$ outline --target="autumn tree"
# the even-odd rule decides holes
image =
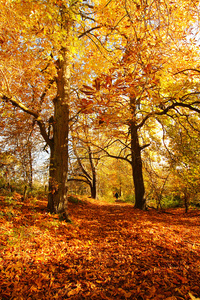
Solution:
[[[16,115],[16,108],[10,107],[9,111],[6,111],[6,107],[5,102],[2,106],[2,112],[0,121],[1,133],[0,147],[2,152],[9,153],[15,158],[15,162],[14,162],[12,167],[15,171],[18,176],[18,180],[31,189],[33,188],[33,177],[36,172],[36,168],[34,168],[34,162],[36,162],[36,158],[44,146],[44,142],[43,144],[40,137],[39,137],[37,128],[32,120],[27,115],[22,112],[18,111],[17,116]],[[9,114],[9,119],[7,118]]]
[[[53,212],[60,212],[65,214],[65,178],[60,179],[59,176],[63,177],[64,173],[59,165],[59,160],[57,152],[61,147],[60,143],[64,143],[59,155],[63,160],[65,165],[67,149],[67,135],[68,131],[67,126],[63,126],[64,130],[61,134],[58,124],[60,120],[64,119],[60,110],[61,103],[63,104],[62,111],[67,121],[68,117],[68,81],[69,81],[67,52],[68,40],[64,46],[59,45],[60,51],[57,61],[57,74],[56,81],[51,75],[51,79],[46,77],[46,87],[39,97],[42,88],[41,83],[45,84],[45,79],[43,75],[44,70],[48,68],[49,64],[47,54],[50,48],[45,49],[45,45],[50,44],[50,40],[47,41],[47,29],[56,24],[52,22],[53,15],[60,18],[60,24],[66,34],[65,38],[67,39],[69,34],[67,22],[71,23],[70,18],[65,15],[67,7],[63,6],[55,8],[53,2],[46,5],[44,1],[38,2],[20,1],[16,3],[5,3],[4,10],[7,16],[9,13],[12,20],[12,26],[5,26],[6,30],[5,39],[2,43],[2,55],[6,59],[6,51],[9,47],[10,53],[12,50],[12,58],[15,67],[20,60],[21,64],[16,68],[17,72],[13,73],[18,81],[13,82],[8,73],[5,65],[2,70],[3,86],[2,85],[1,99],[5,102],[10,102],[16,107],[29,114],[38,123],[42,135],[51,150],[51,164],[53,164],[50,169],[50,188],[49,209]],[[54,137],[52,140],[48,135],[41,114],[42,105],[47,92],[50,88],[55,80],[57,87],[57,95],[54,101],[56,123],[54,131]],[[19,88],[15,86],[20,79],[22,83]],[[40,65],[33,73],[33,66]],[[47,52],[40,55],[42,48]],[[55,174],[57,169],[60,169],[59,174]],[[6,23],[5,16],[2,22]],[[15,33],[12,35],[13,27]],[[19,17],[21,13],[23,18]],[[30,82],[26,83],[29,78]],[[34,54],[37,56],[35,60]],[[31,63],[28,66],[27,62]]]
[[[89,185],[92,199],[96,199],[97,191],[97,173],[98,157],[95,157],[95,151],[93,151],[92,146],[87,142],[80,141],[76,142],[73,138],[73,155],[71,155],[70,160],[76,159],[71,163],[71,167],[69,171],[69,175],[68,182],[72,181],[85,183],[85,184]]]
[[[142,161],[142,151],[151,147],[154,136],[158,134],[156,128],[160,128],[160,124],[164,124],[164,120],[183,115],[191,115],[195,112],[199,114],[199,105],[198,92],[193,92],[196,85],[193,79],[181,80],[176,77],[177,71],[196,64],[198,51],[191,43],[189,36],[196,23],[198,12],[197,1],[192,4],[187,1],[180,3],[176,1],[172,2],[168,1],[163,3],[159,1],[149,3],[142,1],[126,1],[119,4],[113,2],[106,7],[105,13],[112,17],[103,20],[105,28],[110,28],[110,34],[106,35],[110,43],[110,48],[121,52],[118,57],[113,57],[113,66],[96,79],[100,83],[95,86],[85,87],[85,94],[105,104],[102,126],[108,126],[113,139],[103,149],[111,157],[125,160],[131,164],[135,191],[135,208],[145,209],[145,192]],[[115,143],[119,145],[119,155],[113,154],[107,150]],[[118,137],[115,135],[118,130]]]
[[[199,126],[199,116],[193,113],[192,115],[188,116],[183,114],[178,118],[173,118],[167,128],[165,128],[164,137],[165,146],[167,151],[166,155],[166,159],[170,167],[172,175],[171,185],[174,191],[174,194],[180,197],[184,203],[186,212],[188,211],[190,201],[197,204],[199,193],[199,163],[200,155],[199,151],[198,142],[200,137]]]
[[[69,121],[70,93],[70,84],[73,49],[77,41],[77,36],[83,37],[87,31],[85,27],[86,20],[93,21],[90,17],[90,10],[94,7],[85,1],[51,1],[47,1],[1,1],[1,7],[2,11],[1,20],[2,33],[1,40],[1,55],[2,59],[1,74],[2,82],[0,95],[3,104],[8,108],[9,103],[16,107],[16,116],[20,109],[28,114],[32,122],[37,123],[44,140],[50,149],[49,199],[48,202],[48,209],[52,212],[60,213],[64,219],[68,220],[67,211],[67,184],[68,162],[68,143]]]

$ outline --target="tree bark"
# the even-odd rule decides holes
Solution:
[[[144,198],[145,190],[144,186],[143,173],[142,167],[141,148],[139,142],[138,133],[138,129],[136,123],[136,101],[135,97],[130,96],[130,103],[132,114],[132,120],[130,120],[130,124],[131,144],[131,148],[132,168],[133,179],[135,190],[135,208],[144,209],[145,209],[146,204],[146,200]]]
[[[93,184],[90,185],[91,194],[91,198],[94,199],[96,199],[96,181],[95,183],[93,179]]]
[[[49,185],[50,189],[49,193],[48,206],[50,212],[59,214],[61,219],[68,221],[70,221],[68,214],[68,208],[67,193],[68,189],[67,185],[68,167],[68,145],[69,123],[69,114],[70,92],[71,64],[70,45],[70,34],[72,22],[67,11],[66,5],[62,4],[60,8],[60,13],[61,21],[60,25],[65,31],[65,40],[60,50],[60,54],[56,63],[57,71],[57,76],[56,80],[57,88],[57,94],[54,100],[53,136],[53,142],[51,148],[50,177],[50,181]]]
[[[54,101],[54,110],[53,133],[53,141],[51,149],[50,168],[49,190],[48,207],[51,213],[57,213],[61,215],[62,219],[68,220],[67,205],[67,185],[68,163],[68,143],[69,121],[69,109],[70,87],[70,65],[69,52],[67,48],[61,48],[61,56],[57,62],[57,95]]]
[[[28,175],[28,182],[30,190],[32,191],[33,187],[33,166],[32,151],[32,144],[28,143],[27,147],[28,149],[27,148],[28,154],[28,162],[29,166]]]
[[[89,154],[89,159],[92,173],[92,177],[91,192],[91,197],[94,199],[96,199],[96,195],[97,197],[96,192],[97,194],[96,189],[96,169],[93,161],[92,152],[90,147],[88,144]]]
[[[184,199],[185,213],[189,212],[188,211],[189,202],[188,204],[189,200],[188,202],[189,199],[189,194],[187,190],[187,188],[185,188],[184,191]]]

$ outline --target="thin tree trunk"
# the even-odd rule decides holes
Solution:
[[[92,173],[92,182],[91,193],[91,197],[94,199],[96,199],[96,192],[97,194],[96,187],[96,170],[93,160],[92,156],[92,152],[90,146],[88,146],[89,152],[89,159],[91,167]]]
[[[29,166],[28,177],[28,182],[30,190],[32,191],[33,187],[33,166],[32,151],[32,147],[30,146],[32,146],[29,142],[28,147],[28,162]]]
[[[187,188],[185,188],[184,191],[184,199],[185,213],[189,212],[188,211],[188,206],[189,206],[188,202],[189,198],[189,194],[187,190]]]
[[[24,186],[23,196],[22,200],[25,201],[27,196],[27,185]]]

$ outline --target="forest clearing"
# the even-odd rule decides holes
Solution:
[[[33,197],[22,202],[20,195],[16,193],[12,198],[0,197],[0,300],[15,299],[112,299],[130,299],[145,300],[152,299],[156,300],[163,299],[168,300],[199,299],[200,295],[200,209],[191,209],[186,215],[182,208],[159,211],[151,209],[147,211],[136,209],[131,204],[121,203],[105,203],[85,198],[73,203],[68,203],[70,216],[72,220],[71,224],[59,220],[57,215],[51,215],[46,212],[47,199],[40,200]]]

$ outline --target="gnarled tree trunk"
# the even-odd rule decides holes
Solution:
[[[51,213],[57,213],[61,215],[63,219],[68,220],[67,207],[67,185],[68,163],[68,143],[69,121],[69,108],[70,86],[70,66],[69,53],[67,48],[62,48],[61,52],[61,56],[57,62],[57,95],[54,101],[54,109],[53,132],[53,141],[51,149],[50,167],[49,190],[48,208]]]

